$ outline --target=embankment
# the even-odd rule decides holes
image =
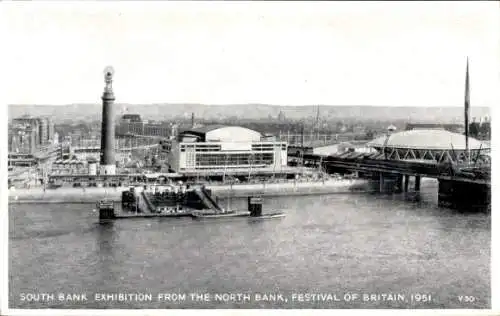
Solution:
[[[206,187],[212,191],[213,195],[220,197],[245,197],[251,195],[273,196],[294,195],[307,195],[322,194],[364,192],[372,192],[378,189],[378,184],[372,181],[359,179],[353,179],[351,180],[333,180],[309,182],[305,182],[267,183],[222,185],[207,185]],[[121,192],[128,189],[127,187],[118,187],[116,188],[67,188],[49,189],[43,190],[42,188],[22,189],[18,189],[9,191],[9,203],[15,204],[30,203],[94,203],[101,199],[108,199],[116,201],[121,201]]]

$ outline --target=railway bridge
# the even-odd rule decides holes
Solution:
[[[373,153],[346,152],[324,155],[288,153],[290,157],[302,160],[303,165],[316,165],[329,173],[351,171],[357,172],[365,176],[375,177],[379,180],[381,192],[387,189],[387,183],[394,183],[393,189],[397,192],[408,191],[410,181],[410,177],[414,177],[414,191],[420,191],[421,178],[434,178],[439,181],[438,200],[440,205],[456,208],[481,207],[489,207],[491,199],[491,164],[489,156],[489,146],[471,138],[466,149],[464,136],[442,130],[414,130],[397,133],[371,141],[368,145],[377,151]]]

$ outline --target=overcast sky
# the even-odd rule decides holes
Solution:
[[[103,68],[111,64],[116,70],[114,85],[117,103],[203,103],[216,104],[259,103],[283,105],[323,104],[328,105],[396,105],[463,106],[466,56],[470,56],[471,102],[474,107],[500,105],[500,34],[499,8],[496,2],[434,3],[367,3],[361,2],[279,3],[224,3],[162,2],[132,3],[117,2],[97,3],[24,3],[2,3],[3,53],[7,55],[3,69],[7,69],[8,79],[6,83],[7,103],[41,104],[98,103],[103,89]]]

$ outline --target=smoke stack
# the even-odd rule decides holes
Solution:
[[[195,126],[195,121],[194,123],[195,117],[194,111],[193,113],[192,111],[191,120],[191,127],[194,128]]]
[[[107,67],[104,72],[105,80],[106,85],[102,97],[103,108],[102,115],[101,141],[100,174],[103,175],[113,175],[116,173],[115,154],[115,143],[114,114],[114,106],[113,106],[115,98],[112,88],[112,83],[114,72],[113,67]]]

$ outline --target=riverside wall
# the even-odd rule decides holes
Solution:
[[[283,183],[268,183],[230,184],[207,184],[206,187],[211,190],[213,195],[221,198],[228,197],[245,197],[251,195],[273,196],[306,195],[344,193],[355,193],[374,192],[378,190],[378,182],[364,179],[343,179],[341,180],[309,181],[308,182],[294,181]],[[51,189],[36,188],[9,190],[9,203],[14,204],[35,203],[95,203],[101,199],[109,199],[115,201],[121,201],[121,194],[124,190],[128,190],[128,187],[105,188],[63,188]]]

